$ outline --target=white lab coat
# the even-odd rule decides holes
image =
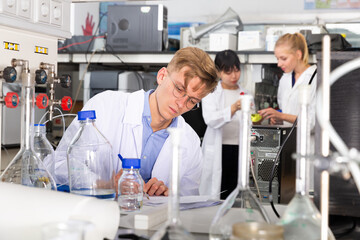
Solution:
[[[279,106],[283,113],[291,114],[294,115],[298,115],[300,112],[300,106],[298,100],[300,96],[299,93],[299,87],[303,85],[308,85],[309,82],[317,66],[313,65],[304,71],[301,75],[297,80],[293,88],[292,85],[292,72],[288,73],[284,73],[280,80],[279,84],[278,93],[277,99],[278,99]],[[313,79],[311,86],[310,99],[309,113],[311,117],[310,120],[310,126],[313,127],[315,126],[315,113],[316,95],[317,77],[317,73]]]
[[[123,157],[128,158],[141,157],[143,128],[142,121],[142,117],[144,105],[144,91],[142,90],[132,93],[124,93],[116,91],[106,91],[95,96],[88,101],[83,110],[96,110],[96,125],[99,129],[109,141],[113,147],[114,155],[120,153]],[[193,129],[179,115],[178,120],[178,128],[182,129],[181,143],[180,150],[181,154],[180,165],[180,195],[197,195],[200,181],[202,161],[202,156],[199,138]],[[64,135],[56,151],[56,170],[57,180],[61,182],[67,182],[67,164],[64,155],[71,139],[80,126],[76,118],[71,124]],[[170,183],[170,178],[172,154],[172,147],[170,138],[167,138],[154,165],[152,172],[152,176],[164,182],[167,187]],[[118,172],[122,166],[117,157],[114,167]]]
[[[223,89],[221,85],[221,81],[220,80],[214,92],[206,96],[202,101],[202,111],[204,120],[207,125],[207,127],[202,144],[202,149],[204,161],[200,185],[200,195],[210,195],[216,198],[220,198],[221,181],[222,171],[222,127],[232,119],[231,114],[231,106],[224,108],[224,104],[225,98]],[[240,91],[247,93],[248,92],[242,89],[239,84]]]

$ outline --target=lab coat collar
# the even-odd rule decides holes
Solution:
[[[140,90],[130,94],[129,95],[128,100],[126,105],[125,114],[123,122],[131,124],[140,125],[142,124],[142,117],[144,106],[144,90]],[[137,110],[140,109],[142,110]]]

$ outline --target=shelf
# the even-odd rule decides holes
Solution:
[[[132,65],[142,65],[147,64],[159,66],[165,66],[169,63],[173,56],[175,52],[138,53],[118,53],[114,54],[106,53],[95,53],[93,58],[91,53],[86,54],[82,53],[58,53],[58,63],[79,63],[77,64],[87,63],[91,58],[91,63],[125,64]],[[277,61],[275,57],[273,52],[251,52],[238,52],[238,56],[243,64],[277,64]],[[316,63],[316,55],[310,55],[309,63]],[[213,59],[215,58],[216,52],[209,52],[210,57]]]

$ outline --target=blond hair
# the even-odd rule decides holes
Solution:
[[[202,50],[198,48],[192,47],[187,47],[181,49],[177,51],[167,67],[168,73],[174,72],[178,72],[184,67],[189,67],[190,69],[185,74],[185,85],[187,86],[190,80],[195,77],[199,77],[204,84],[206,85],[206,89],[210,92],[214,91],[218,81],[217,77],[217,73],[215,65],[213,61],[207,53]]]
[[[275,48],[281,45],[285,45],[289,46],[290,50],[295,53],[299,49],[302,54],[302,60],[305,65],[307,65],[308,64],[309,56],[307,44],[304,36],[300,33],[296,33],[292,34],[288,33],[286,34],[281,36],[277,41],[275,45]]]

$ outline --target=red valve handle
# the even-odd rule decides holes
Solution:
[[[72,107],[72,101],[71,97],[67,96],[66,96],[62,98],[61,103],[61,108],[66,111],[69,111]]]
[[[19,101],[19,97],[17,93],[13,92],[8,92],[6,95],[4,100],[5,102],[6,107],[11,108],[16,108],[18,105]]]
[[[49,99],[47,95],[43,93],[41,93],[37,95],[36,100],[36,106],[41,109],[45,109],[48,105],[49,103]]]

